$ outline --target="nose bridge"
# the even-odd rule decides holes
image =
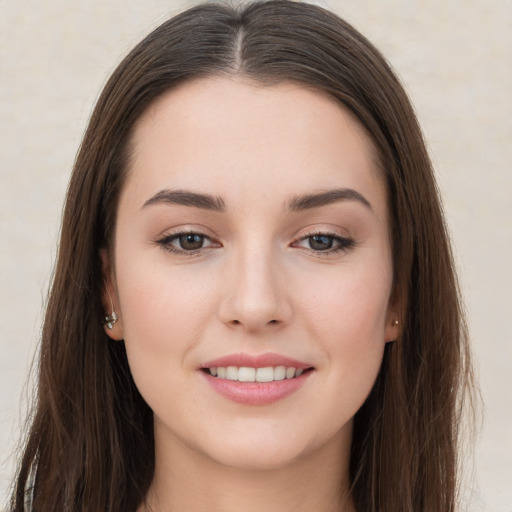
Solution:
[[[228,270],[229,277],[226,283],[226,288],[222,311],[223,320],[232,325],[242,325],[249,330],[256,330],[267,326],[285,323],[291,311],[286,299],[285,290],[279,277],[280,269],[280,262],[269,242],[261,244],[253,240],[238,249],[234,254]]]

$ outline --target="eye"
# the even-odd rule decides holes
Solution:
[[[316,233],[305,236],[295,243],[296,246],[312,250],[313,252],[322,253],[334,253],[350,249],[355,245],[353,240],[348,238],[332,234],[320,233]]]
[[[170,252],[182,254],[193,254],[214,245],[210,238],[202,233],[192,232],[183,232],[167,235],[166,235],[155,242],[165,250]]]
[[[195,233],[187,233],[189,234],[184,234],[177,237],[172,241],[178,244],[180,249],[188,251],[195,250],[202,248],[204,243],[205,243],[206,237],[203,235]]]
[[[319,251],[323,251],[328,250],[332,248],[335,242],[334,237],[327,235],[314,235],[307,238],[309,245],[311,249]]]

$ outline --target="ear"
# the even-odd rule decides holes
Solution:
[[[402,329],[402,324],[401,317],[402,305],[400,299],[394,291],[390,299],[390,300],[386,317],[385,334],[385,343],[396,341],[401,333]]]
[[[104,329],[106,334],[113,340],[119,341],[124,338],[123,331],[123,323],[122,318],[114,275],[107,249],[100,249],[100,256],[102,263],[102,270],[103,280],[101,288],[102,292],[102,303],[105,314],[103,318],[104,322]]]

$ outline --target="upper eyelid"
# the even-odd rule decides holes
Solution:
[[[216,243],[211,237],[196,230],[195,231],[189,230],[183,230],[165,234],[165,233],[155,238],[153,242],[163,250],[170,253],[174,253],[174,255],[182,257],[190,257],[199,256],[205,252],[215,247]],[[188,235],[193,234],[201,236],[208,240],[208,245],[195,249],[189,250],[174,246],[174,242],[182,236]]]
[[[207,239],[213,243],[221,243],[215,237],[207,233],[208,229],[197,228],[190,226],[191,227],[178,228],[175,230],[165,231],[155,236],[153,240],[156,242],[160,242],[167,240],[174,240],[179,237],[184,235],[191,234],[199,235]],[[339,230],[334,228],[319,229],[311,228],[292,239],[291,243],[292,245],[298,242],[313,236],[327,236],[344,240],[349,240],[353,241],[353,239],[350,235],[343,233]]]
[[[156,241],[164,239],[169,239],[176,238],[183,235],[194,234],[202,236],[211,240],[215,238],[208,234],[203,231],[195,229],[181,229],[176,231],[167,233],[165,232],[158,235],[154,238]],[[347,239],[351,238],[343,234],[336,231],[322,230],[312,230],[295,237],[294,241],[302,240],[308,238],[312,236],[329,236],[335,238]]]
[[[292,246],[301,242],[305,241],[309,238],[316,236],[324,236],[332,238],[339,241],[339,246],[323,251],[316,251],[312,249],[310,250],[318,255],[328,256],[328,255],[341,250],[347,250],[358,245],[354,238],[347,233],[343,233],[341,229],[333,227],[329,228],[317,228],[319,229],[312,228],[303,233],[299,236],[295,238],[291,244]]]
[[[211,239],[216,238],[207,232],[210,231],[205,228],[200,228],[189,226],[184,227],[172,228],[162,231],[152,238],[155,241],[164,240],[162,239],[177,237],[184,235],[191,234],[196,234]]]
[[[297,242],[302,242],[312,237],[317,236],[323,236],[327,237],[347,243],[354,244],[354,240],[352,238],[345,236],[333,234],[318,232],[319,233],[314,233],[297,238],[291,245],[299,243]]]
[[[319,236],[317,235],[330,236],[335,238],[346,239],[352,239],[348,234],[344,233],[340,230],[335,228],[328,228],[324,229],[320,228],[317,229],[313,228],[307,230],[296,237],[296,241],[305,239],[312,236]]]
[[[158,243],[175,241],[177,239],[182,236],[191,235],[198,235],[202,237],[210,242],[210,244],[216,244],[215,240],[210,236],[202,232],[198,231],[192,231],[188,230],[186,231],[180,231],[172,233],[164,234],[156,238],[155,241]]]

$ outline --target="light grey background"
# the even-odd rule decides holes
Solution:
[[[512,512],[512,350],[510,322],[512,315],[512,198],[512,0],[328,0],[325,4],[354,24],[384,52],[401,76],[413,100],[425,132],[437,172],[463,284],[473,342],[485,406],[484,421],[475,452],[475,478],[465,489],[471,502],[464,510],[498,512]],[[12,456],[30,388],[25,387],[29,365],[37,346],[43,307],[55,254],[63,198],[76,151],[91,109],[102,85],[122,56],[146,33],[174,13],[193,3],[151,0],[44,0],[0,0],[0,467],[0,508],[5,499],[15,460]]]

